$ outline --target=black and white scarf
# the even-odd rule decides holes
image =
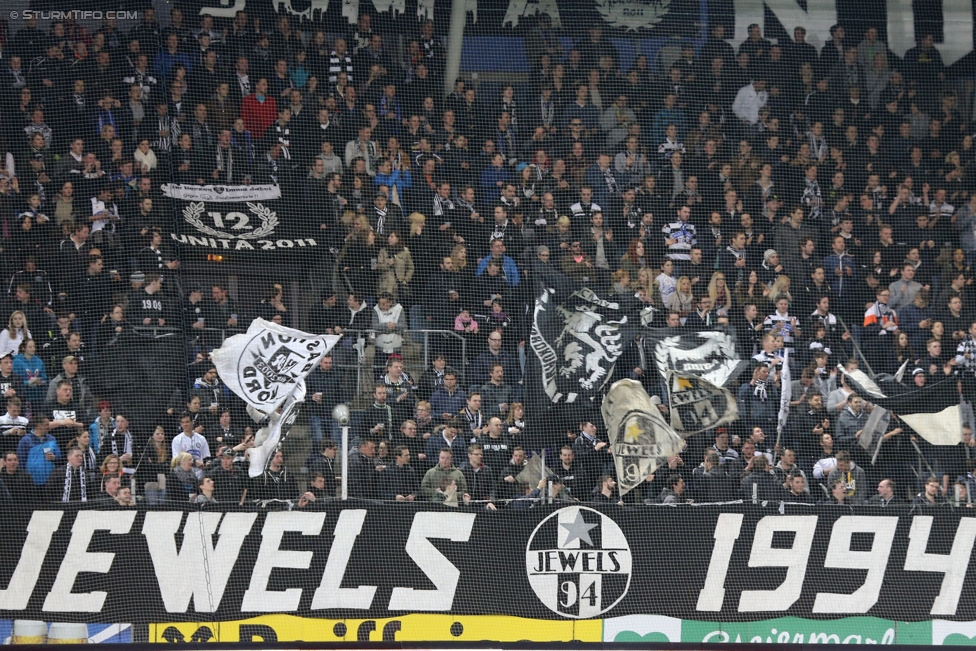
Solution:
[[[388,209],[381,209],[377,206],[374,206],[375,216],[375,231],[377,235],[385,235],[385,222],[388,216]]]
[[[72,474],[73,466],[67,463],[66,468],[64,486],[62,497],[62,502],[69,502],[71,494],[73,479]],[[83,466],[76,469],[79,477],[79,483],[81,502],[87,502],[86,473]]]
[[[610,167],[608,167],[603,173],[604,179],[607,186],[608,191],[612,194],[618,194],[618,186],[616,180]]]
[[[233,167],[234,163],[233,156],[233,148],[229,147],[225,149],[219,145],[216,148],[216,169],[221,172],[225,179],[228,183],[232,182],[233,176]]]
[[[109,443],[111,447],[111,453],[120,457],[125,454],[133,454],[131,433],[127,431],[123,433],[121,438],[122,446],[121,452],[119,449],[119,440],[117,427],[109,434]]]
[[[753,392],[754,394],[760,401],[765,402],[767,399],[767,383],[761,380],[757,380]]]
[[[822,214],[822,194],[818,181],[807,178],[805,181],[805,188],[800,202],[809,207],[809,219],[814,220],[820,219]]]
[[[270,154],[266,155],[267,162],[269,169],[268,173],[271,180],[273,184],[277,184],[278,182],[279,165],[276,159],[272,158]]]
[[[483,427],[483,416],[481,411],[474,413],[470,412],[466,406],[462,411],[462,414],[467,421],[472,432],[476,429],[479,429]]]
[[[241,97],[247,97],[251,92],[251,85],[247,74],[243,75],[238,74],[237,79],[241,93]]]
[[[541,117],[542,125],[548,128],[553,125],[555,113],[555,104],[550,100],[548,101],[544,100],[540,100],[541,104]]]
[[[289,151],[290,143],[290,129],[287,125],[283,125],[279,122],[275,122],[274,126],[276,137],[276,141],[282,146],[282,154],[286,160],[290,160],[291,156]]]

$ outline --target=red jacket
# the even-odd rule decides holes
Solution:
[[[257,100],[256,95],[252,93],[243,99],[241,107],[241,115],[246,129],[252,134],[252,139],[261,140],[266,130],[277,118],[278,111],[275,99],[267,94],[263,103]]]

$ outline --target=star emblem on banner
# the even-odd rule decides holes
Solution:
[[[640,440],[640,436],[643,432],[636,419],[627,424],[624,437],[624,443],[631,444],[638,444]]]
[[[584,521],[581,511],[577,513],[574,521],[569,523],[560,523],[560,526],[567,530],[568,536],[563,546],[568,545],[575,540],[579,540],[592,546],[593,544],[589,534],[590,530],[597,527],[597,524],[589,524]]]

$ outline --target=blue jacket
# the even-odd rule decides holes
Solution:
[[[484,200],[487,202],[497,200],[500,196],[501,189],[497,184],[498,180],[504,183],[510,182],[511,176],[509,172],[505,167],[497,168],[492,165],[488,165],[483,171],[481,177],[481,186],[485,193]]]
[[[44,362],[39,356],[35,355],[28,361],[26,357],[22,354],[17,354],[13,360],[13,373],[18,376],[24,379],[25,383],[29,381],[32,377],[40,377],[47,385],[48,379]]]
[[[832,254],[824,257],[823,264],[825,273],[830,282],[831,289],[841,295],[849,295],[854,290],[855,282],[857,278],[857,268],[855,264],[855,260],[853,256],[845,253],[843,256]],[[840,266],[843,273],[843,277],[838,277],[834,271]],[[847,267],[852,269],[852,275],[848,276],[846,273]]]
[[[164,49],[155,57],[154,64],[154,69],[157,77],[163,79],[169,80],[174,67],[179,64],[184,66],[188,73],[192,72],[192,64],[190,58],[184,53],[178,51],[176,55],[171,54]]]
[[[377,187],[381,185],[385,185],[391,188],[396,187],[402,202],[404,195],[404,191],[412,187],[412,177],[409,170],[396,170],[394,169],[390,175],[384,174],[378,172],[374,178],[374,183]]]
[[[518,285],[520,280],[517,266],[514,260],[510,256],[502,255],[502,269],[507,283],[512,286]],[[486,256],[479,264],[476,271],[477,276],[482,275],[487,268],[491,256]]]
[[[22,467],[26,467],[30,450],[37,445],[44,443],[49,443],[53,444],[52,450],[57,459],[61,460],[61,452],[55,438],[49,432],[43,439],[35,435],[33,431],[22,437],[18,444],[17,451],[18,459]]]
[[[457,415],[466,405],[466,393],[463,389],[457,388],[453,394],[449,394],[445,388],[442,386],[436,389],[433,393],[430,400],[431,404],[431,412],[435,419],[439,418],[441,414],[446,413]]]

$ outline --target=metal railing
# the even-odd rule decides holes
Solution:
[[[350,373],[364,368],[368,350],[374,349],[374,360],[370,367],[375,368],[385,366],[385,356],[376,356],[375,340],[377,336],[394,333],[402,337],[401,351],[420,346],[419,364],[424,369],[428,369],[434,356],[444,352],[459,375],[459,379],[464,385],[468,361],[468,340],[453,330],[425,329],[408,329],[389,331],[370,329],[360,330],[342,329],[343,340],[354,340],[351,348],[341,341],[334,351],[335,367]],[[219,328],[207,327],[199,329],[164,326],[134,326],[135,332],[156,338],[173,336],[182,332],[192,338],[207,337],[208,346],[218,347],[228,337],[246,330],[242,328]],[[362,394],[363,384],[362,373],[356,372],[356,395]],[[350,363],[350,357],[339,351],[349,351],[349,355],[356,354],[356,362]],[[404,365],[410,365],[411,355],[406,355]],[[367,387],[373,386],[371,378]],[[454,348],[449,352],[443,349]],[[443,340],[438,344],[437,339]]]
[[[349,373],[355,371],[355,395],[363,395],[363,380],[361,370],[368,368],[372,370],[384,367],[386,356],[376,348],[375,338],[383,334],[396,333],[402,337],[401,353],[418,345],[414,335],[420,335],[420,351],[419,362],[424,370],[428,369],[435,354],[445,351],[432,349],[432,340],[439,338],[451,341],[456,348],[457,356],[446,354],[463,385],[466,379],[468,343],[466,338],[451,330],[421,329],[409,329],[390,331],[342,329],[343,341],[352,341],[351,348],[342,342],[332,351],[340,350],[349,352],[334,354],[334,367]],[[373,347],[374,355],[372,364],[367,364],[369,347]],[[370,378],[366,388],[371,390],[374,378]],[[356,362],[351,364],[349,355],[356,354]],[[409,355],[405,355],[405,366],[409,366]],[[442,348],[449,344],[441,344]]]

